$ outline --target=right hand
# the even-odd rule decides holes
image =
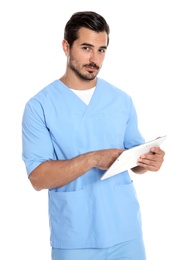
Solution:
[[[100,150],[92,152],[94,153],[94,158],[96,159],[96,163],[95,167],[96,167],[103,170],[107,170],[111,165],[124,150],[124,149],[111,148],[111,149]]]

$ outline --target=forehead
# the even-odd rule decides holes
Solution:
[[[97,47],[106,46],[107,46],[107,38],[108,40],[107,34],[104,30],[104,32],[96,32],[87,28],[82,27],[82,28],[79,29],[77,42],[79,44],[87,43]]]

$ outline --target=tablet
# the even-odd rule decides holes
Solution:
[[[158,138],[145,143],[134,147],[124,151],[120,155],[113,163],[108,169],[101,177],[101,180],[111,177],[117,174],[130,169],[136,166],[137,166],[137,162],[141,154],[149,153],[151,147],[159,147],[165,140],[167,136],[166,135]]]

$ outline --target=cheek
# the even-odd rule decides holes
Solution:
[[[105,58],[105,54],[100,55],[98,57],[98,61],[100,65],[101,66],[102,66]]]
[[[72,55],[72,52],[70,56],[71,62],[72,62],[80,67],[82,63],[83,64],[87,64],[89,61],[90,56],[89,55],[88,53],[83,52],[79,53],[81,52],[76,52],[75,54],[75,51]]]

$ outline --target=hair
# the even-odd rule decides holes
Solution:
[[[80,28],[84,27],[92,30],[96,32],[106,32],[108,37],[107,46],[109,43],[109,36],[110,30],[109,26],[106,21],[102,16],[95,12],[91,11],[81,11],[83,12],[78,12],[74,13],[66,24],[64,31],[64,39],[69,43],[70,47],[70,49],[72,45],[75,40],[78,39],[78,33]]]

